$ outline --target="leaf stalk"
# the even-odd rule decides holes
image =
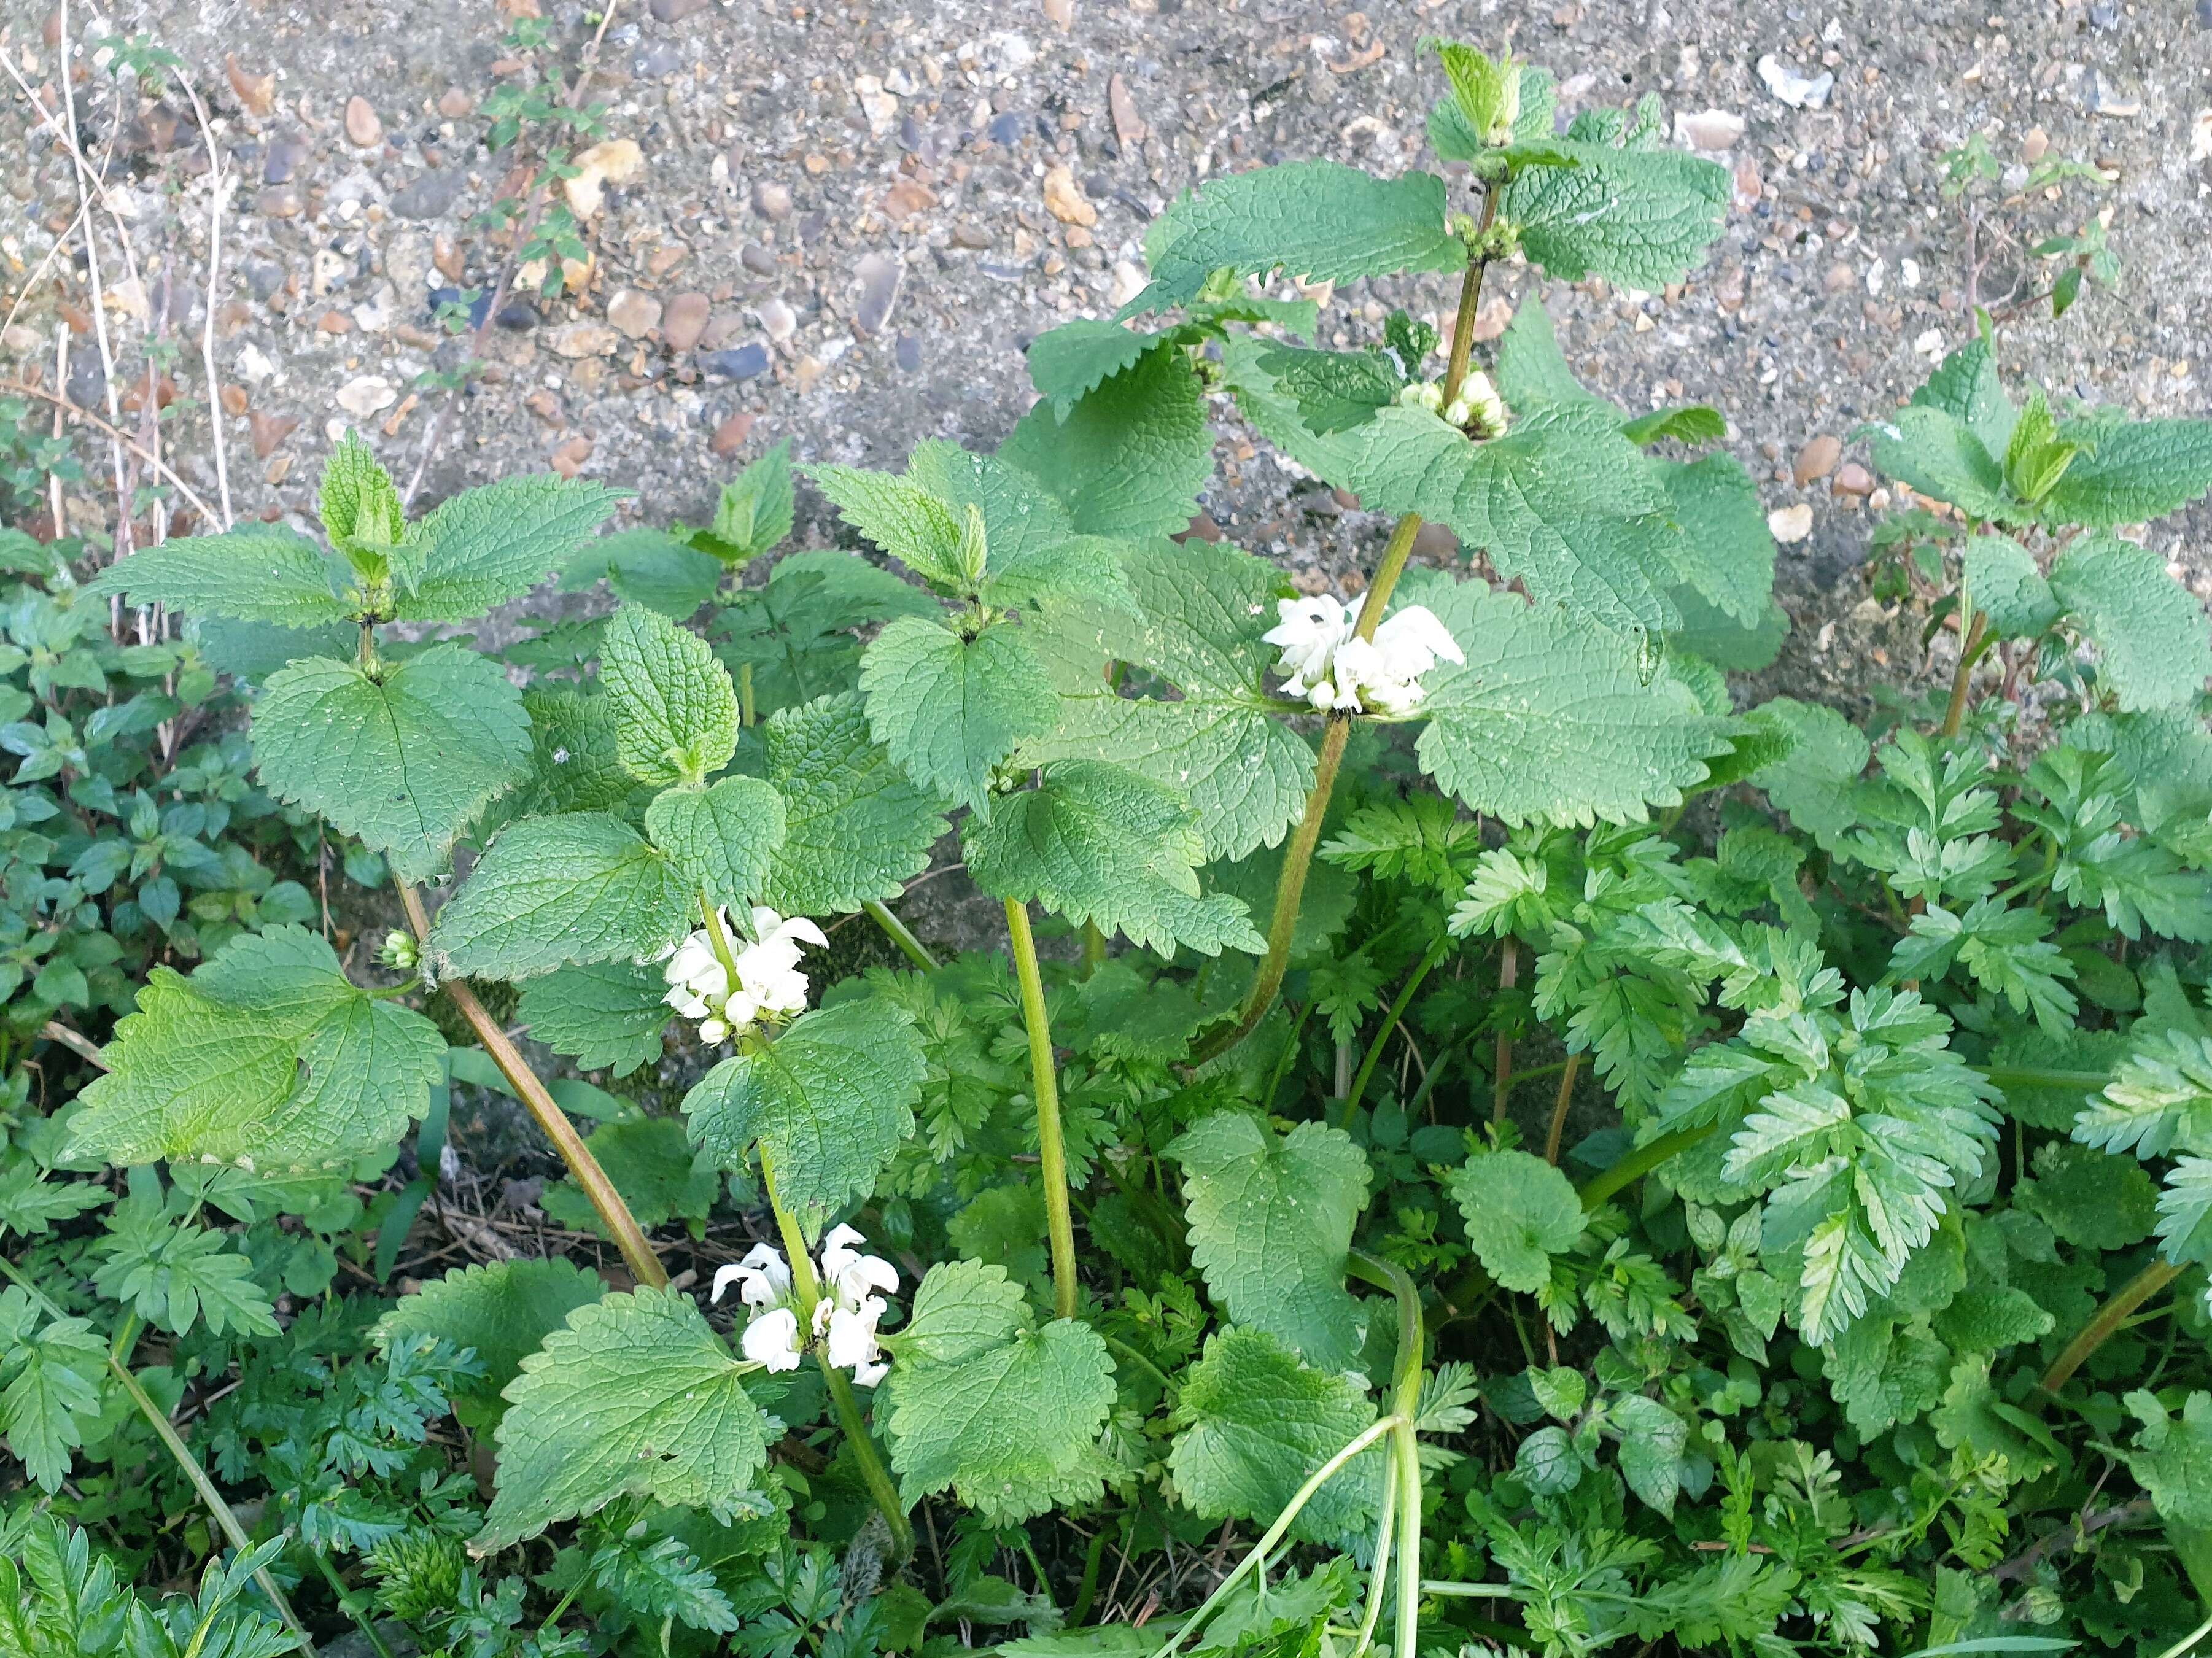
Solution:
[[[1004,904],[1029,1042],[1057,1317],[1072,1319],[1076,1314],[1078,1284],[1072,1215],[1054,1058],[1042,981],[1026,903],[1008,898]]]

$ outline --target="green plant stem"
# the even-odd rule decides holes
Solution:
[[[375,1628],[373,1609],[365,1615],[354,1606],[352,1595],[322,1551],[309,1546],[307,1552],[331,1590],[337,1606],[356,1625],[380,1658],[394,1658],[393,1653]]]
[[[1299,1514],[1322,1488],[1355,1458],[1383,1436],[1407,1425],[1405,1419],[1395,1414],[1381,1418],[1334,1453],[1310,1476],[1258,1541],[1152,1658],[1170,1658],[1186,1636],[1199,1631],[1222,1599],[1273,1550]]]
[[[1407,1005],[1427,976],[1447,955],[1455,942],[1447,934],[1435,941],[1420,959],[1387,1011],[1381,1026],[1370,1043],[1345,1099],[1341,1124],[1348,1129],[1362,1096],[1390,1037],[1397,1030]]]
[[[2157,1658],[2181,1658],[2208,1634],[2212,1634],[2212,1616],[2209,1616],[2203,1622],[2159,1655]]]
[[[1315,1004],[1310,1000],[1299,1007],[1294,1017],[1290,1033],[1274,1066],[1261,1102],[1262,1114],[1273,1111],[1274,1101],[1289,1069],[1299,1054],[1304,1030],[1311,1016]]]
[[[1571,1100],[1573,1087],[1578,1073],[1582,1054],[1570,1054],[1563,1066],[1548,1129],[1545,1155],[1547,1161],[1556,1168],[1559,1163],[1566,1116]]]
[[[1069,1613],[1069,1627],[1080,1628],[1089,1615],[1095,1600],[1107,1535],[1106,1527],[1103,1524],[1092,1535],[1085,1551],[1085,1566],[1076,1600]]]
[[[1054,1058],[1042,981],[1026,903],[1009,899],[1004,904],[1029,1042],[1057,1317],[1073,1318],[1077,1305],[1077,1267]]]
[[[1448,404],[1456,397],[1468,369],[1486,259],[1471,258],[1462,281],[1442,393],[1443,402]],[[1503,189],[1500,181],[1486,185],[1477,236],[1486,235],[1494,224]]]
[[[1512,1038],[1501,1029],[1495,1038],[1492,1090],[1492,1122],[1502,1126],[1507,1117],[1513,1077],[1512,1062]],[[1501,994],[1517,984],[1518,939],[1509,935],[1501,941],[1498,986]]]
[[[2078,1088],[2085,1091],[2100,1090],[2112,1078],[2112,1072],[2010,1067],[1987,1067],[1983,1073],[2000,1090],[2028,1087],[2059,1089]]]
[[[665,1288],[669,1277],[623,1198],[523,1055],[485,1009],[465,979],[447,980],[441,987],[488,1054],[506,1078],[592,1203],[634,1278],[642,1286]],[[428,949],[430,925],[420,896],[415,887],[401,882],[397,890],[411,928],[422,948]]]
[[[891,1533],[895,1565],[902,1565],[913,1556],[915,1543],[913,1530],[895,1485],[876,1446],[848,1376],[828,1362],[827,1354],[817,1345],[813,1354],[866,1487]],[[764,1187],[791,1272],[802,1339],[811,1339],[815,1309],[821,1298],[821,1286],[803,1230],[781,1198],[769,1151],[763,1143],[758,1146]]]
[[[1393,1397],[1393,1459],[1398,1472],[1398,1546],[1395,1643],[1396,1658],[1418,1658],[1422,1490],[1417,1438],[1413,1424],[1418,1417],[1423,1372],[1424,1339],[1422,1309],[1418,1289],[1403,1267],[1365,1251],[1352,1251],[1347,1264],[1350,1273],[1395,1295],[1399,1310],[1398,1351],[1394,1370]]]
[[[1083,977],[1087,980],[1106,962],[1108,942],[1106,936],[1094,921],[1085,920],[1082,929],[1083,957]]]
[[[1516,1591],[1510,1584],[1475,1583],[1449,1580],[1425,1580],[1422,1585],[1423,1592],[1449,1598],[1491,1599],[1511,1598]]]
[[[1959,616],[1961,640],[1959,660],[1954,675],[1948,702],[1939,735],[1945,738],[1955,738],[1960,730],[1967,704],[1971,677],[1987,642],[1987,616],[1972,612],[1971,601],[1962,587]]]
[[[1129,1358],[1154,1378],[1166,1392],[1173,1392],[1176,1385],[1155,1363],[1130,1344],[1102,1330],[1100,1335],[1110,1347]]]
[[[732,948],[719,908],[703,888],[697,892],[697,902],[712,950],[726,976],[725,994],[734,993],[738,987],[738,976]]]
[[[179,1467],[231,1546],[241,1555],[250,1552],[252,1543],[232,1509],[179,1435],[173,1424],[125,1364],[111,1351],[106,1359],[107,1368]],[[255,1573],[253,1577],[304,1649],[313,1652],[313,1645],[290,1604],[264,1569]],[[0,1273],[25,1291],[52,1320],[64,1318],[62,1309],[4,1255],[0,1255]]]
[[[896,914],[879,901],[868,899],[863,902],[863,909],[915,967],[924,971],[935,970],[939,965],[939,961]]]
[[[1360,1658],[1372,1647],[1375,1631],[1378,1625],[1389,1576],[1398,1504],[1399,1465],[1395,1456],[1385,1461],[1381,1517],[1377,1526],[1365,1605],[1351,1658]]]
[[[1662,1135],[1644,1145],[1634,1147],[1607,1169],[1596,1175],[1581,1188],[1580,1196],[1585,1212],[1593,1211],[1622,1188],[1715,1133],[1718,1123],[1708,1123]]]
[[[2056,1394],[2102,1344],[2118,1331],[2135,1310],[2178,1278],[2185,1268],[2160,1259],[2154,1259],[2103,1304],[2043,1374],[2039,1385],[2044,1393]]]

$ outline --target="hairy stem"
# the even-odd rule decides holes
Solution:
[[[1581,1054],[1571,1054],[1563,1066],[1547,1134],[1545,1155],[1547,1162],[1556,1167],[1559,1163],[1565,1121],[1582,1058]]]
[[[895,1566],[902,1564],[913,1556],[915,1534],[895,1485],[876,1446],[848,1376],[830,1363],[826,1351],[817,1344],[813,1354],[866,1485],[891,1533]],[[823,1295],[804,1230],[781,1199],[769,1151],[763,1143],[758,1146],[764,1187],[792,1274],[802,1340],[811,1339],[815,1309]]]
[[[1106,936],[1095,922],[1085,921],[1082,931],[1083,958],[1083,977],[1087,980],[1107,961],[1108,942]]]
[[[1009,899],[1004,903],[1029,1042],[1057,1317],[1073,1318],[1077,1304],[1077,1268],[1054,1058],[1042,982],[1026,903]]]
[[[1468,369],[1486,259],[1472,258],[1463,277],[1443,388],[1443,401],[1448,404],[1456,397]],[[1494,183],[1486,188],[1477,234],[1487,234],[1495,222],[1502,186]]]
[[[2047,1394],[2057,1394],[2099,1347],[2122,1327],[2129,1317],[2144,1303],[2177,1278],[2185,1268],[2160,1259],[2154,1259],[2101,1306],[2044,1373],[2039,1386]]]
[[[1988,641],[1987,616],[1971,612],[1971,604],[1962,592],[1960,616],[1962,632],[1960,654],[1940,734],[1944,739],[1958,737],[1967,706],[1971,677]]]
[[[442,987],[486,1052],[513,1087],[593,1206],[636,1282],[647,1287],[665,1288],[669,1277],[623,1198],[526,1059],[483,1005],[464,978],[445,981]],[[422,947],[428,949],[430,924],[418,890],[400,882],[397,889],[410,926]]]
[[[867,900],[863,902],[863,909],[890,940],[917,969],[925,971],[933,970],[940,965],[936,957],[891,910],[878,900]]]
[[[1418,1658],[1419,1607],[1421,1593],[1419,1559],[1422,1520],[1422,1487],[1414,1423],[1419,1412],[1424,1358],[1423,1316],[1419,1291],[1404,1268],[1380,1257],[1355,1249],[1347,1260],[1349,1272],[1395,1295],[1399,1312],[1398,1349],[1393,1382],[1393,1463],[1397,1471],[1398,1540],[1395,1637],[1395,1658]]]
[[[1449,952],[1455,942],[1448,935],[1439,938],[1422,957],[1388,1010],[1346,1095],[1340,1123],[1348,1129],[1364,1091],[1390,1037],[1397,1030],[1410,1001],[1425,979]]]
[[[1708,1123],[1666,1133],[1644,1145],[1632,1149],[1611,1166],[1593,1177],[1579,1190],[1583,1210],[1592,1212],[1619,1191],[1668,1161],[1713,1135],[1718,1123]]]
[[[1512,1038],[1501,1029],[1495,1038],[1493,1075],[1492,1122],[1502,1125],[1507,1118],[1512,1080]],[[1501,993],[1514,988],[1517,982],[1518,939],[1509,935],[1501,941],[1498,987]]]
[[[235,1514],[176,1430],[167,1416],[145,1391],[130,1369],[111,1351],[106,1361],[109,1370],[178,1465],[231,1546],[242,1555],[253,1545]],[[285,1596],[264,1570],[254,1573],[254,1579],[306,1650],[313,1651],[313,1644]],[[0,1272],[23,1290],[54,1320],[64,1318],[62,1309],[7,1258],[0,1254]]]

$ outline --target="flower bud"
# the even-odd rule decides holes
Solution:
[[[388,969],[401,971],[413,971],[419,964],[419,944],[411,933],[401,929],[392,929],[386,933],[379,954],[379,961]]]
[[[1443,410],[1442,417],[1449,424],[1456,428],[1465,428],[1470,417],[1471,408],[1464,394],[1452,401]]]

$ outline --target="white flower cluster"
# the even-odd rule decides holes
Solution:
[[[706,930],[694,931],[668,957],[663,975],[671,989],[664,999],[684,1018],[700,1021],[700,1037],[714,1045],[762,1023],[781,1023],[805,1009],[809,982],[806,975],[796,970],[803,944],[826,945],[826,937],[815,923],[805,918],[783,919],[770,908],[757,906],[750,912],[753,940],[733,956],[738,983],[732,987]],[[726,909],[720,915],[726,938],[731,934]]]
[[[1507,428],[1510,413],[1487,374],[1480,369],[1467,373],[1457,395],[1447,404],[1440,384],[1432,382],[1407,385],[1400,392],[1401,403],[1426,408],[1450,425],[1481,440],[1499,437]]]
[[[732,1282],[739,1285],[739,1300],[751,1310],[740,1343],[744,1357],[775,1372],[796,1369],[810,1339],[823,1343],[829,1364],[849,1370],[858,1385],[873,1388],[887,1372],[888,1363],[878,1349],[875,1333],[886,1306],[884,1296],[897,1291],[899,1281],[896,1268],[884,1259],[860,1252],[866,1239],[852,1227],[841,1225],[824,1236],[819,1266],[821,1295],[812,1314],[811,1338],[802,1339],[789,1265],[781,1251],[766,1243],[757,1244],[740,1262],[719,1268],[713,1281],[711,1298],[718,1303]]]
[[[1356,614],[1331,595],[1279,601],[1279,624],[1261,636],[1265,642],[1279,647],[1279,670],[1290,676],[1282,690],[1290,696],[1304,698],[1317,709],[1404,714],[1418,706],[1425,695],[1419,680],[1441,659],[1457,664],[1465,662],[1462,648],[1434,613],[1419,605],[1402,608],[1382,622],[1371,641],[1356,636]]]

